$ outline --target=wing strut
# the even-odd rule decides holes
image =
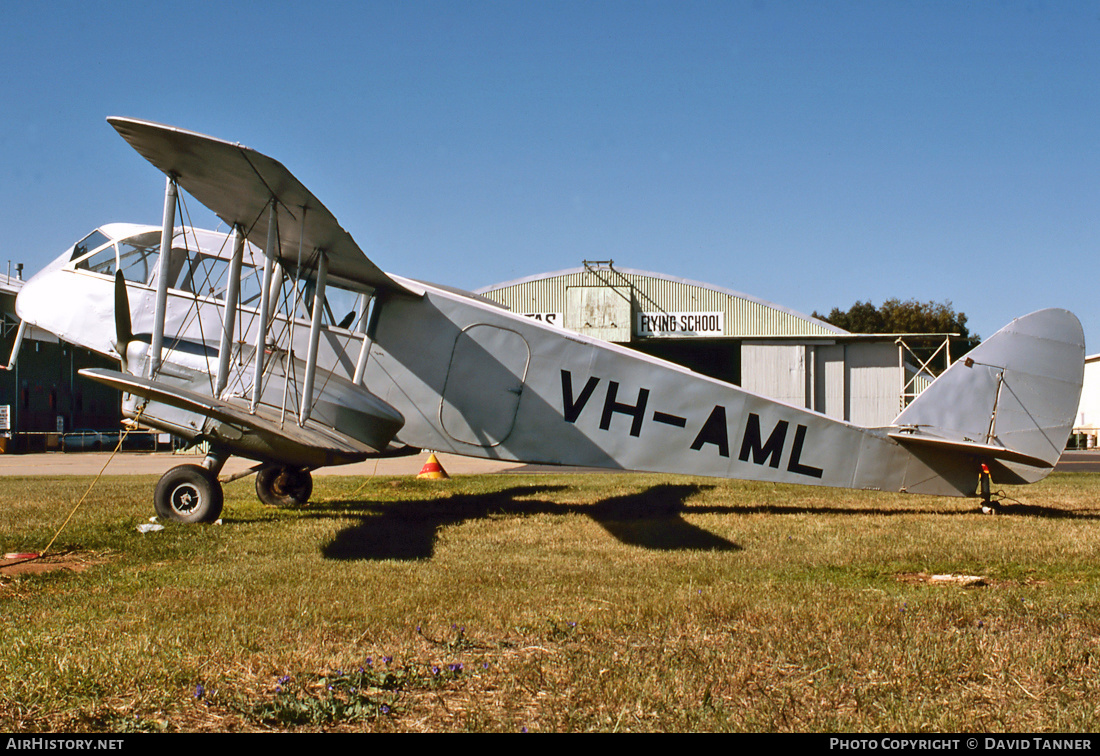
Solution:
[[[222,333],[219,351],[219,360],[214,397],[219,398],[227,385],[231,354],[239,305],[240,278],[243,260],[245,234],[238,224],[233,226],[233,252],[228,273],[227,289]]]
[[[9,361],[9,363],[2,369],[9,371],[13,369],[16,363],[20,351],[27,325],[26,321],[21,320],[18,327]]]
[[[276,247],[278,241],[277,228],[277,200],[273,197],[270,202],[270,218],[268,225],[267,245],[264,250],[265,256],[263,285],[261,297],[259,326],[257,332],[255,350],[255,362],[250,412],[255,413],[262,393],[262,381],[264,366],[264,355],[272,297],[270,285],[273,277],[274,258],[278,253]]]
[[[177,194],[177,184],[170,173],[167,177],[160,253],[158,264],[158,275],[154,319],[146,377],[153,378],[159,370],[161,364],[168,285],[170,257],[172,245]]]
[[[353,377],[353,384],[358,386],[362,384],[366,364],[373,339],[368,317],[373,321],[379,305],[377,298],[379,296],[376,292],[374,306],[370,307],[369,298],[365,294],[360,297],[361,306],[358,315],[359,327],[363,337]]]
[[[319,251],[311,323],[309,342],[300,410],[299,424],[303,425],[308,420],[313,402],[313,390],[315,378],[318,354],[318,348],[328,271],[328,255],[323,251]]]

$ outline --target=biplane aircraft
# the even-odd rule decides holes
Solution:
[[[1047,475],[1063,451],[1080,398],[1085,342],[1079,321],[1066,310],[1048,309],[1017,319],[947,369],[886,428],[864,428],[772,400],[632,350],[548,326],[466,292],[385,273],[369,260],[329,211],[282,164],[250,148],[177,128],[128,118],[109,118],[118,133],[167,177],[162,226],[106,225],[86,236],[25,284],[16,302],[19,317],[70,342],[120,360],[120,370],[85,369],[80,374],[123,391],[123,414],[130,421],[209,445],[204,462],[173,467],[158,483],[153,500],[159,516],[182,522],[214,521],[224,503],[218,475],[231,454],[255,460],[257,496],[268,504],[305,503],[311,495],[313,469],[409,450],[428,449],[484,458],[956,496],[978,496],[980,483],[1027,484]],[[214,212],[232,233],[197,231],[175,225],[179,187]]]

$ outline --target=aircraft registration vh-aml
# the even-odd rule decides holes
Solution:
[[[126,419],[209,446],[202,465],[182,464],[165,473],[154,490],[155,510],[164,518],[184,522],[213,522],[223,509],[220,469],[232,454],[255,460],[257,496],[268,504],[306,503],[312,491],[312,470],[410,450],[429,449],[482,458],[952,496],[981,496],[990,507],[989,483],[1022,484],[1045,478],[1064,449],[1081,394],[1085,349],[1081,325],[1071,312],[1050,308],[1017,319],[948,368],[886,428],[864,428],[770,399],[620,346],[556,329],[466,292],[385,273],[370,261],[322,203],[277,161],[247,147],[173,127],[127,118],[107,120],[132,147],[167,176],[162,226],[105,225],[83,238],[25,284],[16,302],[19,317],[69,342],[120,360],[120,370],[84,369],[80,374],[122,391]],[[226,234],[175,227],[179,187],[210,209],[233,231]]]

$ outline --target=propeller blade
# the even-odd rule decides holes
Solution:
[[[116,337],[116,346],[125,370],[127,347],[133,339],[131,316],[125,280],[122,271],[116,271],[115,278],[114,301]]]

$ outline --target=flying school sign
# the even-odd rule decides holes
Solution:
[[[637,312],[636,335],[642,337],[685,338],[722,336],[724,332],[724,312]]]

